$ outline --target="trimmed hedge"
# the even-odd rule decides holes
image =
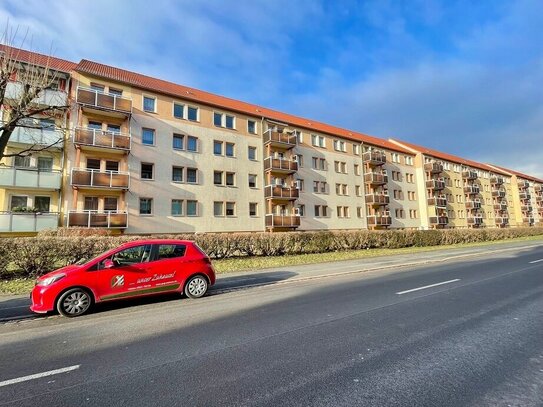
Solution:
[[[215,233],[197,234],[155,235],[150,238],[169,238],[193,240],[213,259],[249,256],[276,256],[380,248],[398,248],[445,245],[500,240],[530,236],[543,235],[543,227],[533,228],[429,230],[425,231],[405,230],[369,231],[368,230],[270,233],[235,233],[221,234]],[[65,265],[74,263],[83,257],[89,259],[125,242],[150,237],[146,236],[131,236],[89,235],[89,231],[59,229],[56,233],[49,232],[40,234],[36,237],[0,239],[0,278],[35,277]]]

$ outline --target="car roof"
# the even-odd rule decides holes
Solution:
[[[129,247],[144,244],[177,244],[192,245],[195,243],[192,241],[187,240],[171,239],[141,239],[139,240],[135,240],[127,242],[121,245],[123,247]]]

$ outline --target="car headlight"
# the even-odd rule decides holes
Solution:
[[[66,276],[65,274],[60,274],[56,275],[42,279],[37,281],[36,285],[41,286],[48,286],[58,281]]]

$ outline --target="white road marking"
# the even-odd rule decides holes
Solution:
[[[49,376],[69,372],[78,369],[81,365],[74,365],[67,367],[58,369],[30,375],[12,379],[0,382],[0,387],[1,387],[18,383],[31,380]]]
[[[452,280],[446,281],[434,284],[416,288],[399,292],[395,293],[398,295],[400,295],[425,289],[438,286],[455,282],[460,281],[460,279],[454,279]]]
[[[529,262],[529,264],[535,264],[533,263],[543,262],[543,259],[538,259],[540,260],[537,260]]]

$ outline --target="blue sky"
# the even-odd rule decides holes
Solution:
[[[34,50],[77,61],[84,58],[116,66],[384,138],[393,137],[484,162],[491,162],[543,177],[543,0],[424,1],[420,0],[401,1],[217,0],[159,0],[149,1],[73,0],[5,0],[0,3],[0,20],[31,34],[24,44]]]

